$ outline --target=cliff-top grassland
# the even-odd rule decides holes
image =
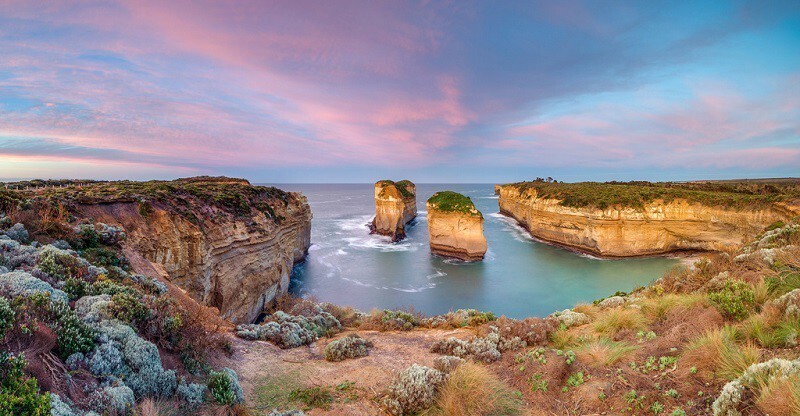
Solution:
[[[131,184],[119,192],[120,183],[67,184],[76,187],[1,191],[0,249],[0,415],[224,415],[585,415],[800,415],[800,225],[794,220],[770,224],[744,243],[723,252],[709,253],[654,279],[650,285],[541,317],[517,320],[475,310],[460,310],[439,316],[424,316],[412,310],[358,311],[348,307],[283,296],[264,304],[260,321],[236,326],[174,283],[158,257],[144,258],[130,229],[85,215],[99,211],[109,219],[122,210],[86,210],[85,204],[139,204],[144,198],[157,213],[173,208],[182,219],[187,209],[204,224],[203,233],[214,234],[213,226],[226,227],[233,221],[278,221],[255,207],[247,214],[223,202],[236,186],[242,187],[248,204],[266,199],[275,212],[282,212],[280,191],[253,187],[235,179],[200,179],[168,184],[174,193],[149,193],[165,183]],[[154,218],[146,209],[143,216],[126,217],[127,226]],[[265,239],[284,230],[276,225],[253,235]],[[63,216],[51,214],[44,208],[62,205]],[[286,193],[290,203],[299,197]],[[284,225],[297,219],[285,217]]]
[[[737,209],[752,207],[767,206],[777,202],[800,199],[800,180],[792,179],[679,182],[646,182],[642,181],[622,182],[591,182],[569,183],[539,179],[534,181],[514,183],[505,185],[524,190],[533,189],[540,198],[551,198],[560,200],[562,205],[568,207],[605,209],[613,206],[639,208],[645,204],[658,200],[669,202],[680,199],[693,203]]]
[[[381,180],[377,183],[383,186],[394,185],[400,193],[402,197],[407,198],[415,197],[415,193],[411,190],[409,188],[413,187],[414,184],[408,180],[403,180],[395,182],[396,181],[388,180]]]
[[[437,210],[445,212],[456,212],[478,216],[483,216],[480,212],[476,210],[475,206],[470,198],[459,193],[451,191],[438,191],[427,200],[427,203],[436,208]]]

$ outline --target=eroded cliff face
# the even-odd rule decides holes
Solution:
[[[427,219],[431,252],[437,255],[459,259],[465,261],[478,261],[482,260],[487,249],[487,244],[483,229],[483,218],[479,212],[469,213],[454,211],[443,211],[428,202],[427,207]]]
[[[512,185],[500,186],[499,204],[501,213],[515,219],[537,238],[601,256],[618,257],[653,255],[685,250],[720,251],[739,246],[745,241],[763,231],[765,227],[777,221],[785,221],[800,214],[800,207],[782,203],[763,208],[738,210],[693,203],[678,199],[667,203],[659,199],[645,205],[640,209],[630,208],[609,208],[604,210],[589,208],[576,208],[563,206],[558,199],[538,197],[535,189],[520,189]]]
[[[253,209],[248,213],[235,215],[213,204],[190,202],[189,211],[177,212],[173,206],[158,201],[148,202],[148,209],[143,211],[141,203],[133,202],[92,203],[78,206],[79,212],[98,221],[123,226],[127,232],[126,249],[134,250],[147,260],[162,265],[170,280],[199,302],[219,309],[221,316],[236,323],[248,323],[255,320],[269,301],[288,290],[290,278],[294,264],[304,259],[310,244],[310,223],[312,215],[306,198],[299,193],[281,193],[277,195],[256,196],[251,200],[263,207],[265,212]]]
[[[391,181],[380,181],[375,184],[374,190],[375,206],[375,216],[370,226],[372,232],[392,237],[392,241],[399,241],[405,238],[405,226],[415,219],[417,213],[416,202],[416,186],[409,181],[402,181],[395,183]]]

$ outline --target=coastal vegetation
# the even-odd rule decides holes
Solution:
[[[400,193],[403,198],[412,198],[416,196],[414,189],[414,184],[409,180],[403,180],[395,182],[391,180],[386,179],[376,182],[380,185],[384,187],[390,186],[394,186]]]
[[[669,202],[680,199],[693,203],[739,209],[750,207],[768,206],[774,203],[800,198],[800,180],[791,179],[781,180],[674,182],[650,182],[642,181],[620,182],[586,182],[570,183],[539,179],[534,181],[514,183],[503,185],[516,188],[521,191],[534,191],[538,197],[558,199],[563,206],[578,208],[590,208],[605,209],[611,207],[625,207],[640,208],[645,204],[658,200]]]
[[[772,224],[745,245],[696,258],[690,266],[676,267],[645,287],[615,294],[540,318],[513,319],[467,308],[428,317],[412,309],[361,311],[348,307],[286,296],[269,305],[256,324],[234,326],[184,294],[167,279],[137,273],[137,259],[123,249],[130,236],[123,227],[85,220],[61,225],[59,237],[15,220],[31,220],[22,213],[41,190],[28,190],[11,192],[20,198],[0,222],[0,414],[67,415],[89,414],[134,415],[165,411],[204,414],[303,415],[301,408],[313,414],[346,414],[355,408],[396,415],[529,415],[566,414],[725,415],[748,414],[791,415],[800,411],[800,367],[798,359],[800,324],[800,225],[794,220]],[[175,198],[198,198],[193,204],[212,204],[196,195],[177,193]],[[154,206],[181,204],[149,199]],[[238,215],[215,204],[223,215]]]
[[[459,193],[451,191],[439,191],[432,195],[427,201],[427,203],[433,206],[438,210],[445,212],[456,212],[482,217],[482,214],[476,209],[474,204],[470,198]]]
[[[145,217],[153,212],[153,207],[158,206],[180,215],[194,223],[201,223],[197,214],[200,207],[214,207],[222,213],[238,217],[250,216],[257,211],[276,222],[284,220],[275,213],[276,204],[288,205],[289,194],[277,188],[251,185],[247,180],[223,177],[194,177],[168,181],[74,181],[70,180],[48,181],[31,181],[7,183],[0,191],[0,208],[15,220],[31,222],[37,232],[63,237],[65,232],[60,225],[70,218],[76,205],[110,204],[115,203],[135,203],[139,205],[138,213]]]

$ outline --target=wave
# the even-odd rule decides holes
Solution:
[[[539,243],[565,250],[566,250],[578,256],[595,260],[609,260],[604,258],[595,256],[591,254],[587,253],[544,240],[538,238],[532,235],[514,219],[499,213],[493,213],[488,215],[496,219],[503,224],[503,227],[510,232],[515,240],[522,242],[535,243]]]
[[[420,243],[413,243],[407,240],[397,243],[393,243],[386,237],[382,237],[373,235],[362,237],[351,237],[343,239],[350,247],[364,249],[376,249],[382,252],[395,252],[414,251],[418,250],[421,245]]]
[[[444,272],[440,270],[436,269],[435,273],[427,275],[426,277],[430,280],[447,276],[447,273]]]
[[[493,196],[488,196],[476,197],[479,199],[499,199],[499,196],[495,195]]]
[[[515,220],[499,213],[492,213],[487,216],[495,219],[503,224],[503,228],[507,231],[509,231],[514,239],[520,242],[533,242],[538,241],[530,233]]]
[[[344,231],[367,230],[368,228],[367,224],[372,220],[373,216],[371,215],[364,215],[342,220],[337,220],[338,225],[340,230]]]
[[[372,284],[363,282],[355,279],[343,277],[341,279],[359,286],[371,288],[381,290],[390,290],[408,293],[418,293],[427,290],[435,288],[437,284],[429,283],[423,286],[417,287],[410,287],[404,288],[398,287],[376,286]]]

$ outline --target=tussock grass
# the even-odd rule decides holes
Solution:
[[[178,412],[179,404],[171,401],[149,398],[145,398],[137,405],[135,414],[138,416],[178,416]]]
[[[435,407],[424,413],[424,415],[437,416],[456,416],[469,415],[480,416],[484,415],[501,416],[521,415],[523,403],[518,392],[514,391],[484,366],[469,361],[457,367],[451,374],[447,382],[443,385],[438,394]]]
[[[708,380],[730,381],[738,377],[750,365],[758,362],[760,357],[760,350],[752,344],[738,345],[736,341],[736,330],[732,327],[726,326],[720,329],[710,331],[689,344],[681,360],[687,368],[692,367],[697,368],[697,375],[702,378]]]
[[[759,393],[756,402],[757,407],[766,415],[800,415],[800,375],[794,375],[786,378],[772,378],[767,383],[760,386]]]
[[[549,339],[551,346],[557,349],[567,349],[571,347],[575,346],[579,344],[578,338],[572,333],[566,329],[557,329],[550,334]]]
[[[593,327],[596,332],[609,336],[612,336],[624,329],[635,330],[645,329],[646,325],[646,320],[640,311],[633,309],[624,309],[616,308],[599,315],[595,319]]]
[[[588,303],[581,303],[576,305],[573,309],[573,311],[585,314],[592,318],[593,318],[599,313],[599,309],[593,305]]]
[[[768,348],[773,348],[792,347],[797,343],[797,339],[800,333],[800,320],[791,317],[785,318],[772,308],[770,308],[757,315],[753,315],[736,327],[738,337],[753,342],[763,347]]]
[[[649,320],[653,322],[665,319],[670,311],[677,307],[690,308],[694,306],[708,306],[709,303],[706,297],[701,294],[692,293],[694,294],[667,294],[657,297],[649,298],[642,302],[642,311]]]
[[[592,341],[586,344],[579,346],[575,351],[579,361],[593,367],[612,365],[620,360],[633,351],[640,347],[629,345],[623,342],[617,342],[604,337]]]

